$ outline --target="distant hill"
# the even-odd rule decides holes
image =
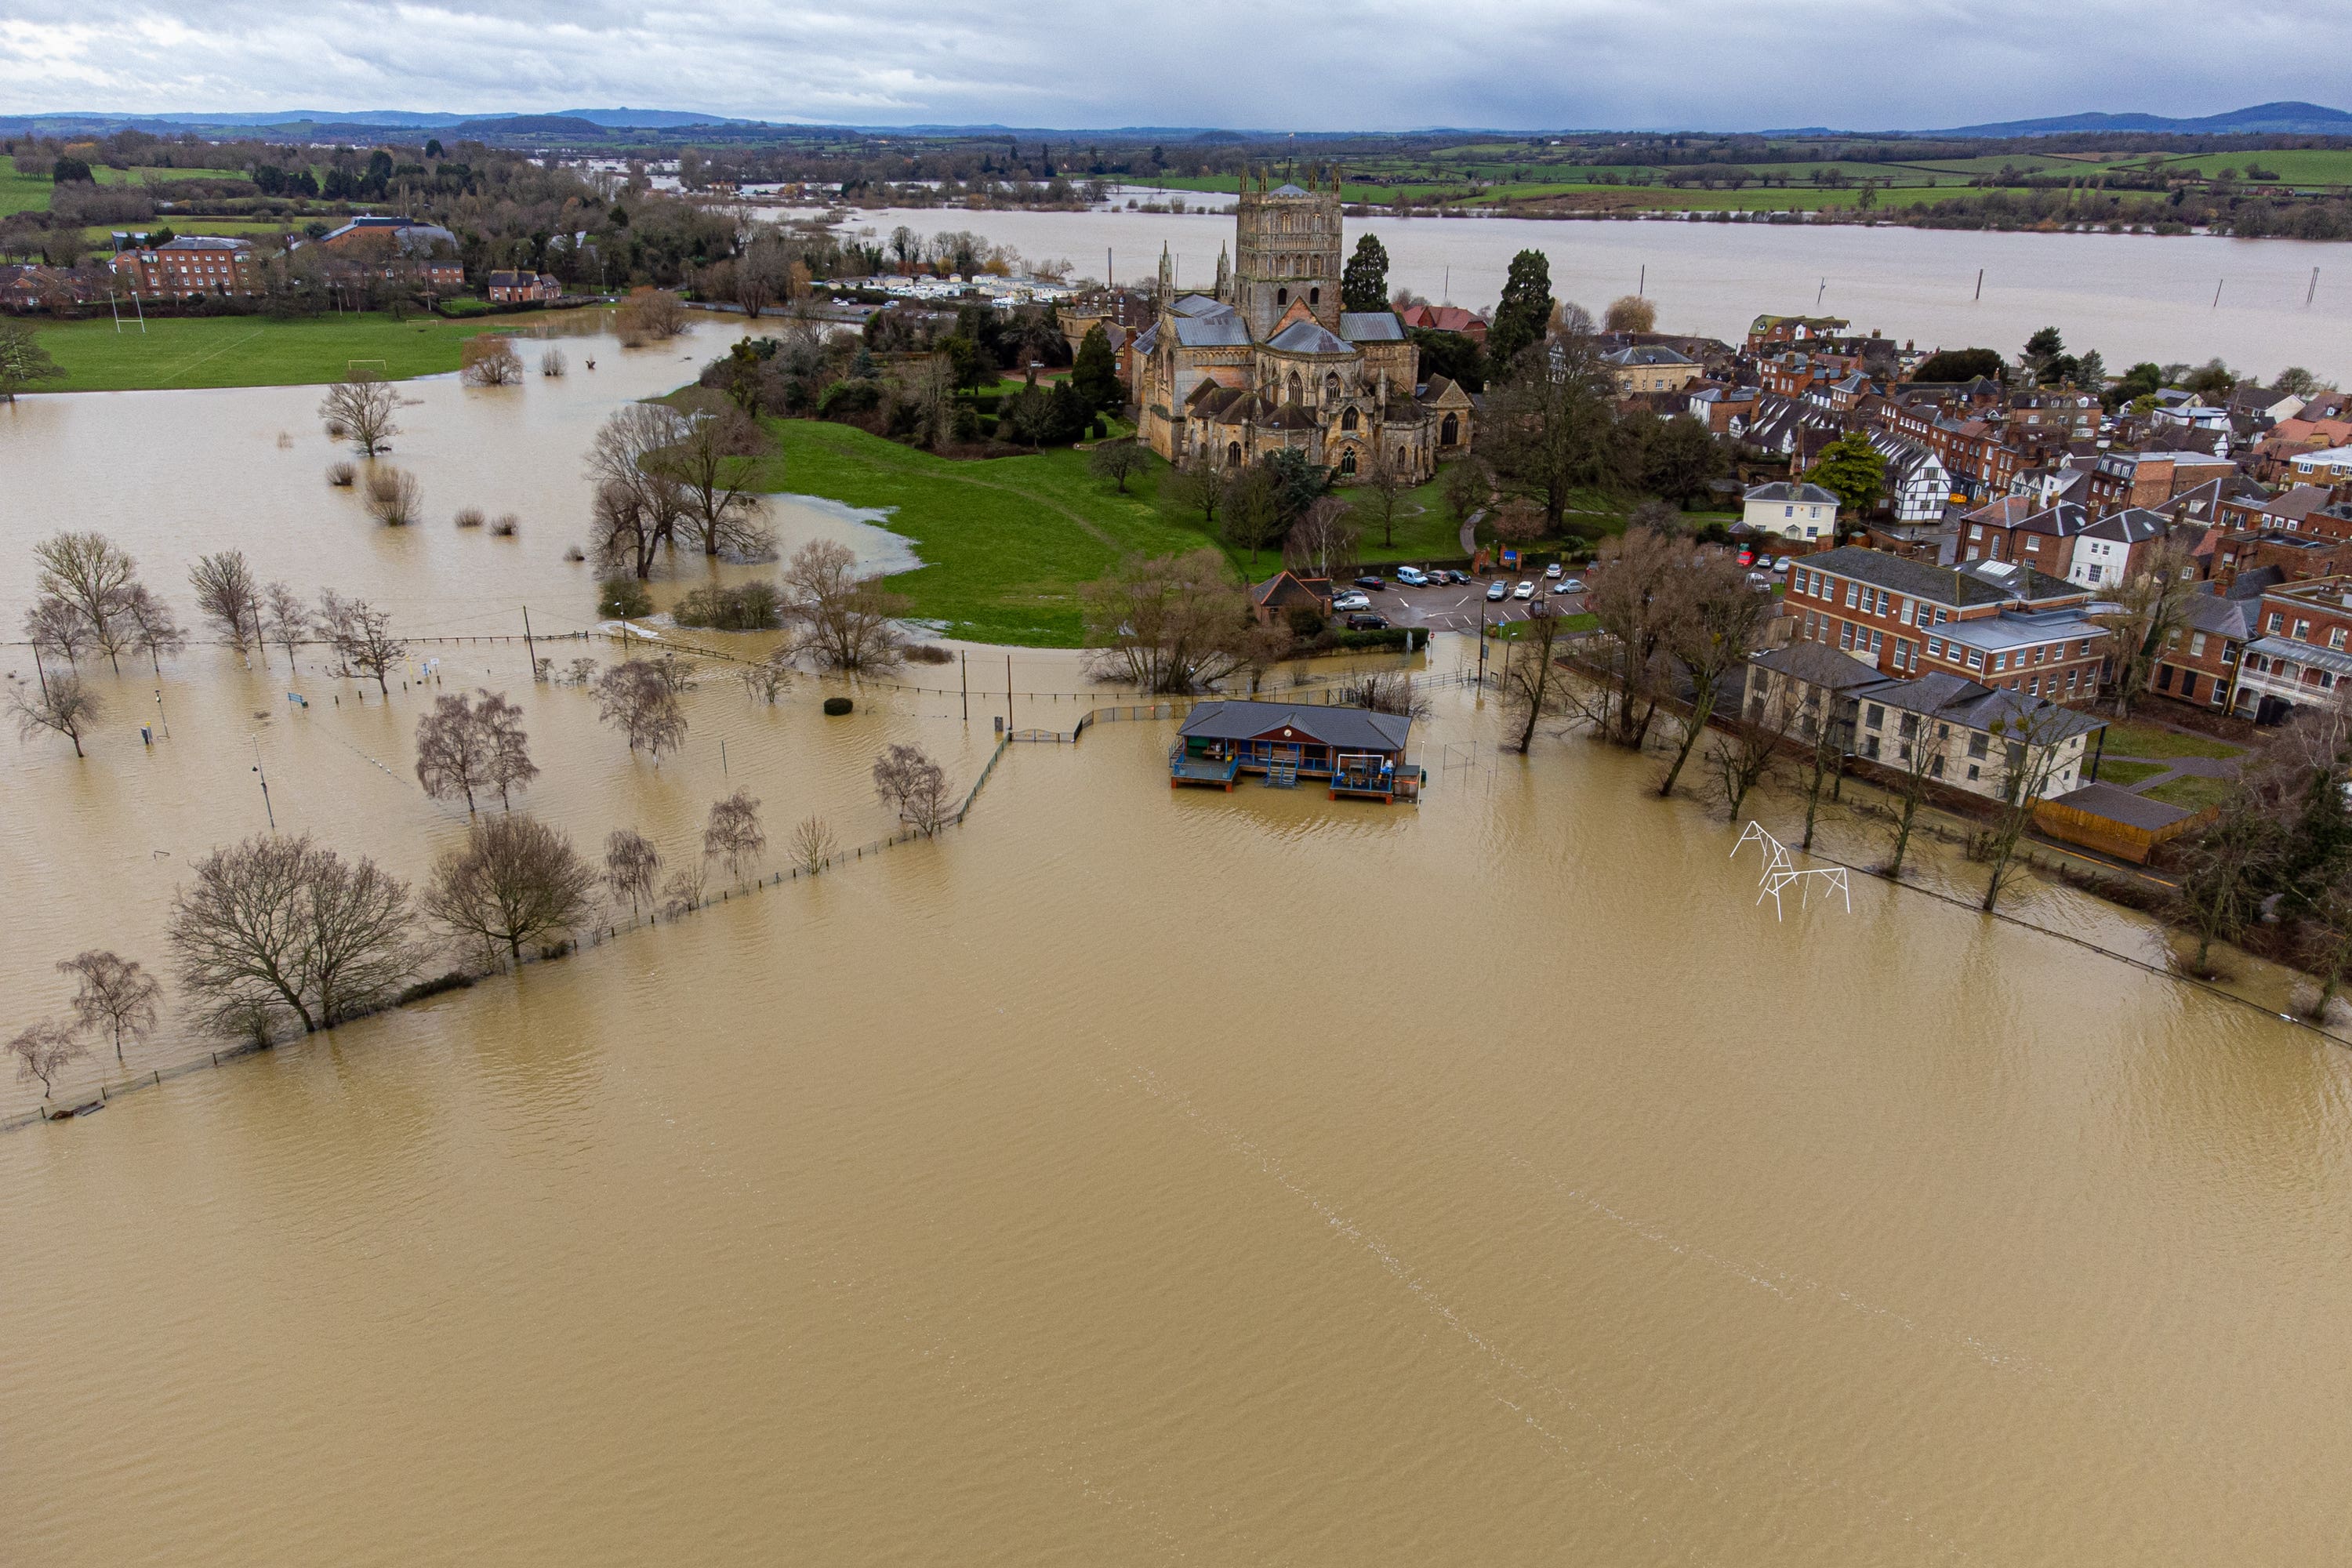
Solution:
[[[453,134],[459,136],[517,136],[596,137],[606,128],[591,120],[579,116],[548,114],[544,115],[508,115],[465,121],[448,128]]]
[[[2081,113],[2066,116],[1965,126],[1923,134],[1992,138],[2090,132],[2146,132],[2173,134],[2284,134],[2352,135],[2352,113],[2307,102],[2291,101],[2269,103],[2200,118],[2176,118],[2140,113]]]

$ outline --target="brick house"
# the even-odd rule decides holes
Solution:
[[[1914,678],[1939,670],[1997,688],[2064,702],[2089,701],[2096,693],[2107,633],[2080,613],[2091,597],[2087,591],[2027,567],[1953,568],[1847,546],[1808,557],[1792,570],[1783,610],[1795,619],[1797,638],[1852,653],[1888,675]]]
[[[2352,572],[2352,541],[2331,539],[2322,534],[2268,531],[2256,533],[2224,535],[2217,542],[2209,572],[2211,580],[2227,588],[2242,574],[2265,569],[2275,570],[2284,581],[2301,581],[2332,577]]]
[[[2075,541],[2092,522],[2087,508],[2066,502],[2042,507],[2032,496],[2008,496],[1965,514],[1960,520],[1959,549],[1961,561],[2023,562],[2053,577],[2067,577],[2072,565]]]
[[[2236,472],[2232,461],[2196,451],[2109,452],[2101,456],[2092,469],[2089,500],[2094,510],[2100,513],[2129,507],[2156,508],[2181,492]]]
[[[1459,334],[1483,346],[1490,326],[1486,318],[1468,310],[1449,305],[1417,304],[1408,307],[1399,317],[1405,328],[1444,331]]]
[[[2259,586],[2242,595],[2218,592],[2208,584],[2188,600],[2184,625],[2170,634],[2150,683],[2155,695],[2193,705],[2227,710],[2231,703],[2242,653],[2257,634],[2262,595]]]
[[[1273,625],[1295,609],[1309,610],[1327,620],[1332,616],[1335,595],[1332,583],[1327,578],[1299,575],[1286,568],[1264,582],[1251,585],[1250,594],[1254,616],[1262,626]]]
[[[2134,507],[2095,521],[2077,536],[2067,576],[2069,580],[2090,589],[2106,589],[2128,578],[2158,542],[2173,536],[2177,526],[2162,513]],[[2179,525],[2183,545],[2192,545],[2203,531],[2192,525]],[[2195,566],[2186,568],[2193,575]]]
[[[184,236],[156,247],[136,247],[118,252],[111,258],[112,270],[133,291],[144,299],[194,299],[212,295],[252,295],[261,292],[259,259],[248,241],[219,237]]]
[[[2336,576],[2281,585],[2262,594],[2254,636],[2242,651],[2231,711],[2263,723],[2283,721],[2297,709],[2334,704],[2338,684],[2352,678],[2352,577]]]
[[[488,275],[485,285],[486,297],[493,303],[520,303],[551,301],[562,297],[562,284],[552,275],[524,270],[495,270]]]

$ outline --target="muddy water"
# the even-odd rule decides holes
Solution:
[[[1821,310],[1922,345],[1989,346],[2012,355],[2032,331],[2055,323],[2074,350],[2097,349],[2115,372],[2137,360],[2200,362],[2213,355],[2263,376],[2298,363],[2330,380],[2352,374],[2352,267],[2340,245],[2194,237],[1969,233],[1887,226],[1388,217],[1347,221],[1349,246],[1363,232],[1377,236],[1389,253],[1391,284],[1484,310],[1496,301],[1513,254],[1530,247],[1547,255],[1555,295],[1599,310],[1640,287],[1659,309],[1661,329],[1739,341],[1756,314]],[[1100,276],[1107,264],[1128,284],[1149,282],[1166,245],[1181,287],[1207,289],[1220,251],[1234,237],[1231,214],[1061,213],[897,209],[857,215],[851,227],[973,230],[1034,258],[1068,258],[1082,275]]]
[[[945,837],[123,1100],[98,1117],[0,1136],[0,1384],[10,1562],[30,1563],[332,1562],[2213,1563],[2340,1560],[2352,1520],[2338,1478],[2352,1457],[2347,1057],[2242,1008],[1883,884],[1774,922],[1721,821],[1641,793],[1648,766],[1576,742],[1498,756],[1493,716],[1455,688],[1421,731],[1433,789],[1419,809],[1332,805],[1312,791],[1169,792],[1163,722],[1100,727],[1078,747],[1014,747],[969,826]],[[846,815],[881,732],[956,743],[954,705],[909,697],[862,732],[808,715],[806,692],[730,761],[770,796]],[[622,805],[684,831],[715,780],[680,790],[570,734],[561,691],[531,706],[562,756],[536,805],[586,828]],[[75,821],[76,870],[121,877],[175,791],[138,782],[146,756],[109,759]],[[318,773],[296,807],[365,846],[412,829],[362,775]],[[333,708],[272,729],[289,782],[369,721]],[[2032,912],[2122,946],[2147,937],[2131,917],[2042,889]],[[176,793],[251,788],[232,762],[184,776]],[[58,858],[6,868],[73,907]]]

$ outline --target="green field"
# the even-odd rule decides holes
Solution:
[[[0,157],[0,217],[22,211],[48,209],[53,186],[49,179],[18,174],[14,157]],[[93,165],[92,177],[100,184],[118,184],[194,178],[240,178],[240,172],[229,170],[143,167],[122,170]]]
[[[884,526],[910,541],[925,565],[890,579],[890,587],[913,598],[915,616],[944,622],[948,635],[977,640],[1045,647],[1077,647],[1083,640],[1078,590],[1129,554],[1165,555],[1211,543],[1201,532],[1164,521],[1152,501],[1161,464],[1131,481],[1125,496],[1087,473],[1087,453],[1073,449],[978,461],[953,461],[887,441],[845,425],[806,420],[769,421],[781,449],[761,488],[818,496],[861,508],[893,508]]]
[[[2231,787],[2231,782],[2193,775],[2184,775],[2145,792],[2149,797],[2186,810],[2198,811],[2217,804],[2227,797]]]
[[[2098,766],[2098,782],[2112,784],[2121,788],[2130,788],[2171,770],[2167,763],[2103,759]]]
[[[287,321],[257,317],[150,318],[142,333],[134,323],[118,330],[111,317],[40,326],[37,341],[67,374],[65,379],[38,384],[42,392],[174,389],[325,383],[342,378],[352,360],[383,361],[383,373],[395,380],[458,370],[461,342],[486,330],[480,323],[417,316],[401,323],[381,314],[347,314]]]
[[[2282,184],[2352,184],[2352,148],[2244,151],[2167,160],[2164,166],[2168,173],[2195,172],[2211,177],[2226,168],[2238,170],[2242,180],[2247,168],[2257,165],[2280,175]]]
[[[2109,724],[2103,747],[2108,754],[2141,758],[2165,758],[2187,756],[2228,760],[2243,754],[2245,748],[2210,737],[2171,730],[2149,723],[2126,721]]]

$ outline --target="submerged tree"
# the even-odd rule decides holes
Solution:
[[[904,660],[907,640],[898,622],[912,608],[908,599],[883,589],[877,579],[857,576],[854,552],[837,542],[815,539],[793,553],[782,573],[792,649],[813,658],[824,668],[850,672],[868,672],[893,668]]]
[[[71,1005],[79,1023],[84,1027],[107,1033],[117,1052],[119,1065],[124,1064],[124,1037],[137,1041],[153,1031],[159,1021],[157,1003],[162,994],[162,985],[137,963],[105,950],[88,950],[57,964],[58,971],[76,977],[78,984]]]
[[[388,614],[372,607],[364,599],[344,599],[331,591],[322,592],[316,625],[346,669],[377,680],[381,693],[388,697],[388,674],[407,657],[407,643],[393,635]]]
[[[183,989],[199,1005],[208,1026],[231,1034],[266,1033],[270,1018],[289,1014],[306,1034],[385,1003],[416,971],[413,916],[404,885],[364,858],[352,863],[304,837],[263,835],[212,853],[192,866],[192,881],[176,893],[169,919],[166,937],[178,961]]]
[[[821,818],[814,815],[802,820],[794,828],[791,842],[794,863],[805,873],[814,875],[823,869],[837,847],[835,836]]]
[[[160,658],[176,655],[186,647],[187,637],[167,602],[141,584],[135,584],[124,598],[122,616],[130,628],[129,646],[132,650],[148,654],[153,672],[160,676]]]
[[[1251,619],[1247,598],[1234,582],[1224,556],[1204,548],[1179,556],[1130,560],[1080,591],[1086,628],[1098,676],[1127,680],[1155,695],[1190,692],[1237,668],[1242,662],[1242,639]]]
[[[72,742],[78,758],[84,756],[82,736],[101,715],[102,705],[97,693],[87,686],[78,674],[68,671],[49,676],[29,689],[20,681],[10,689],[10,708],[22,741],[28,741],[45,730],[63,735]]]
[[[947,787],[944,771],[918,746],[893,743],[877,761],[872,773],[878,796],[896,810],[900,820],[911,824],[926,834],[934,833],[944,821],[947,804]]]
[[[688,722],[675,686],[652,660],[632,659],[606,668],[596,679],[600,721],[622,730],[632,750],[647,749],[657,762],[663,750],[676,751],[687,736]]]
[[[191,572],[191,584],[196,595],[199,611],[216,632],[242,655],[248,644],[258,649],[262,636],[259,592],[253,574],[241,552],[232,550],[201,557]]]
[[[604,880],[615,902],[625,898],[634,912],[641,901],[650,905],[654,898],[656,875],[659,866],[659,856],[654,845],[643,836],[630,829],[616,829],[607,836]]]
[[[596,875],[573,848],[568,836],[529,816],[509,814],[476,821],[465,847],[439,858],[421,899],[425,913],[454,934],[477,940],[488,948],[505,947],[513,962],[520,963],[524,944],[574,929],[593,912]]]
[[[134,560],[100,533],[66,531],[53,536],[36,546],[36,594],[72,604],[87,624],[93,644],[106,655],[119,674],[119,654],[130,646],[131,628],[123,613],[137,580]]]
[[[1516,748],[1524,755],[1529,751],[1538,727],[1547,718],[1559,716],[1565,706],[1565,683],[1558,668],[1559,648],[1564,629],[1564,617],[1543,600],[1531,603],[1528,618],[1519,624],[1524,633],[1507,646],[1501,678],[1507,710],[1519,728]]]
[[[331,437],[348,439],[363,457],[374,458],[400,430],[394,418],[399,399],[392,384],[371,371],[354,371],[345,380],[331,386],[318,411]]]
[[[760,799],[740,789],[711,805],[704,837],[704,857],[723,859],[740,885],[745,867],[754,865],[769,842],[760,819]]]
[[[54,1092],[54,1078],[75,1060],[87,1053],[88,1047],[73,1026],[55,1020],[40,1020],[22,1029],[7,1040],[5,1049],[17,1060],[17,1076],[20,1082],[40,1081],[45,1099]]]

